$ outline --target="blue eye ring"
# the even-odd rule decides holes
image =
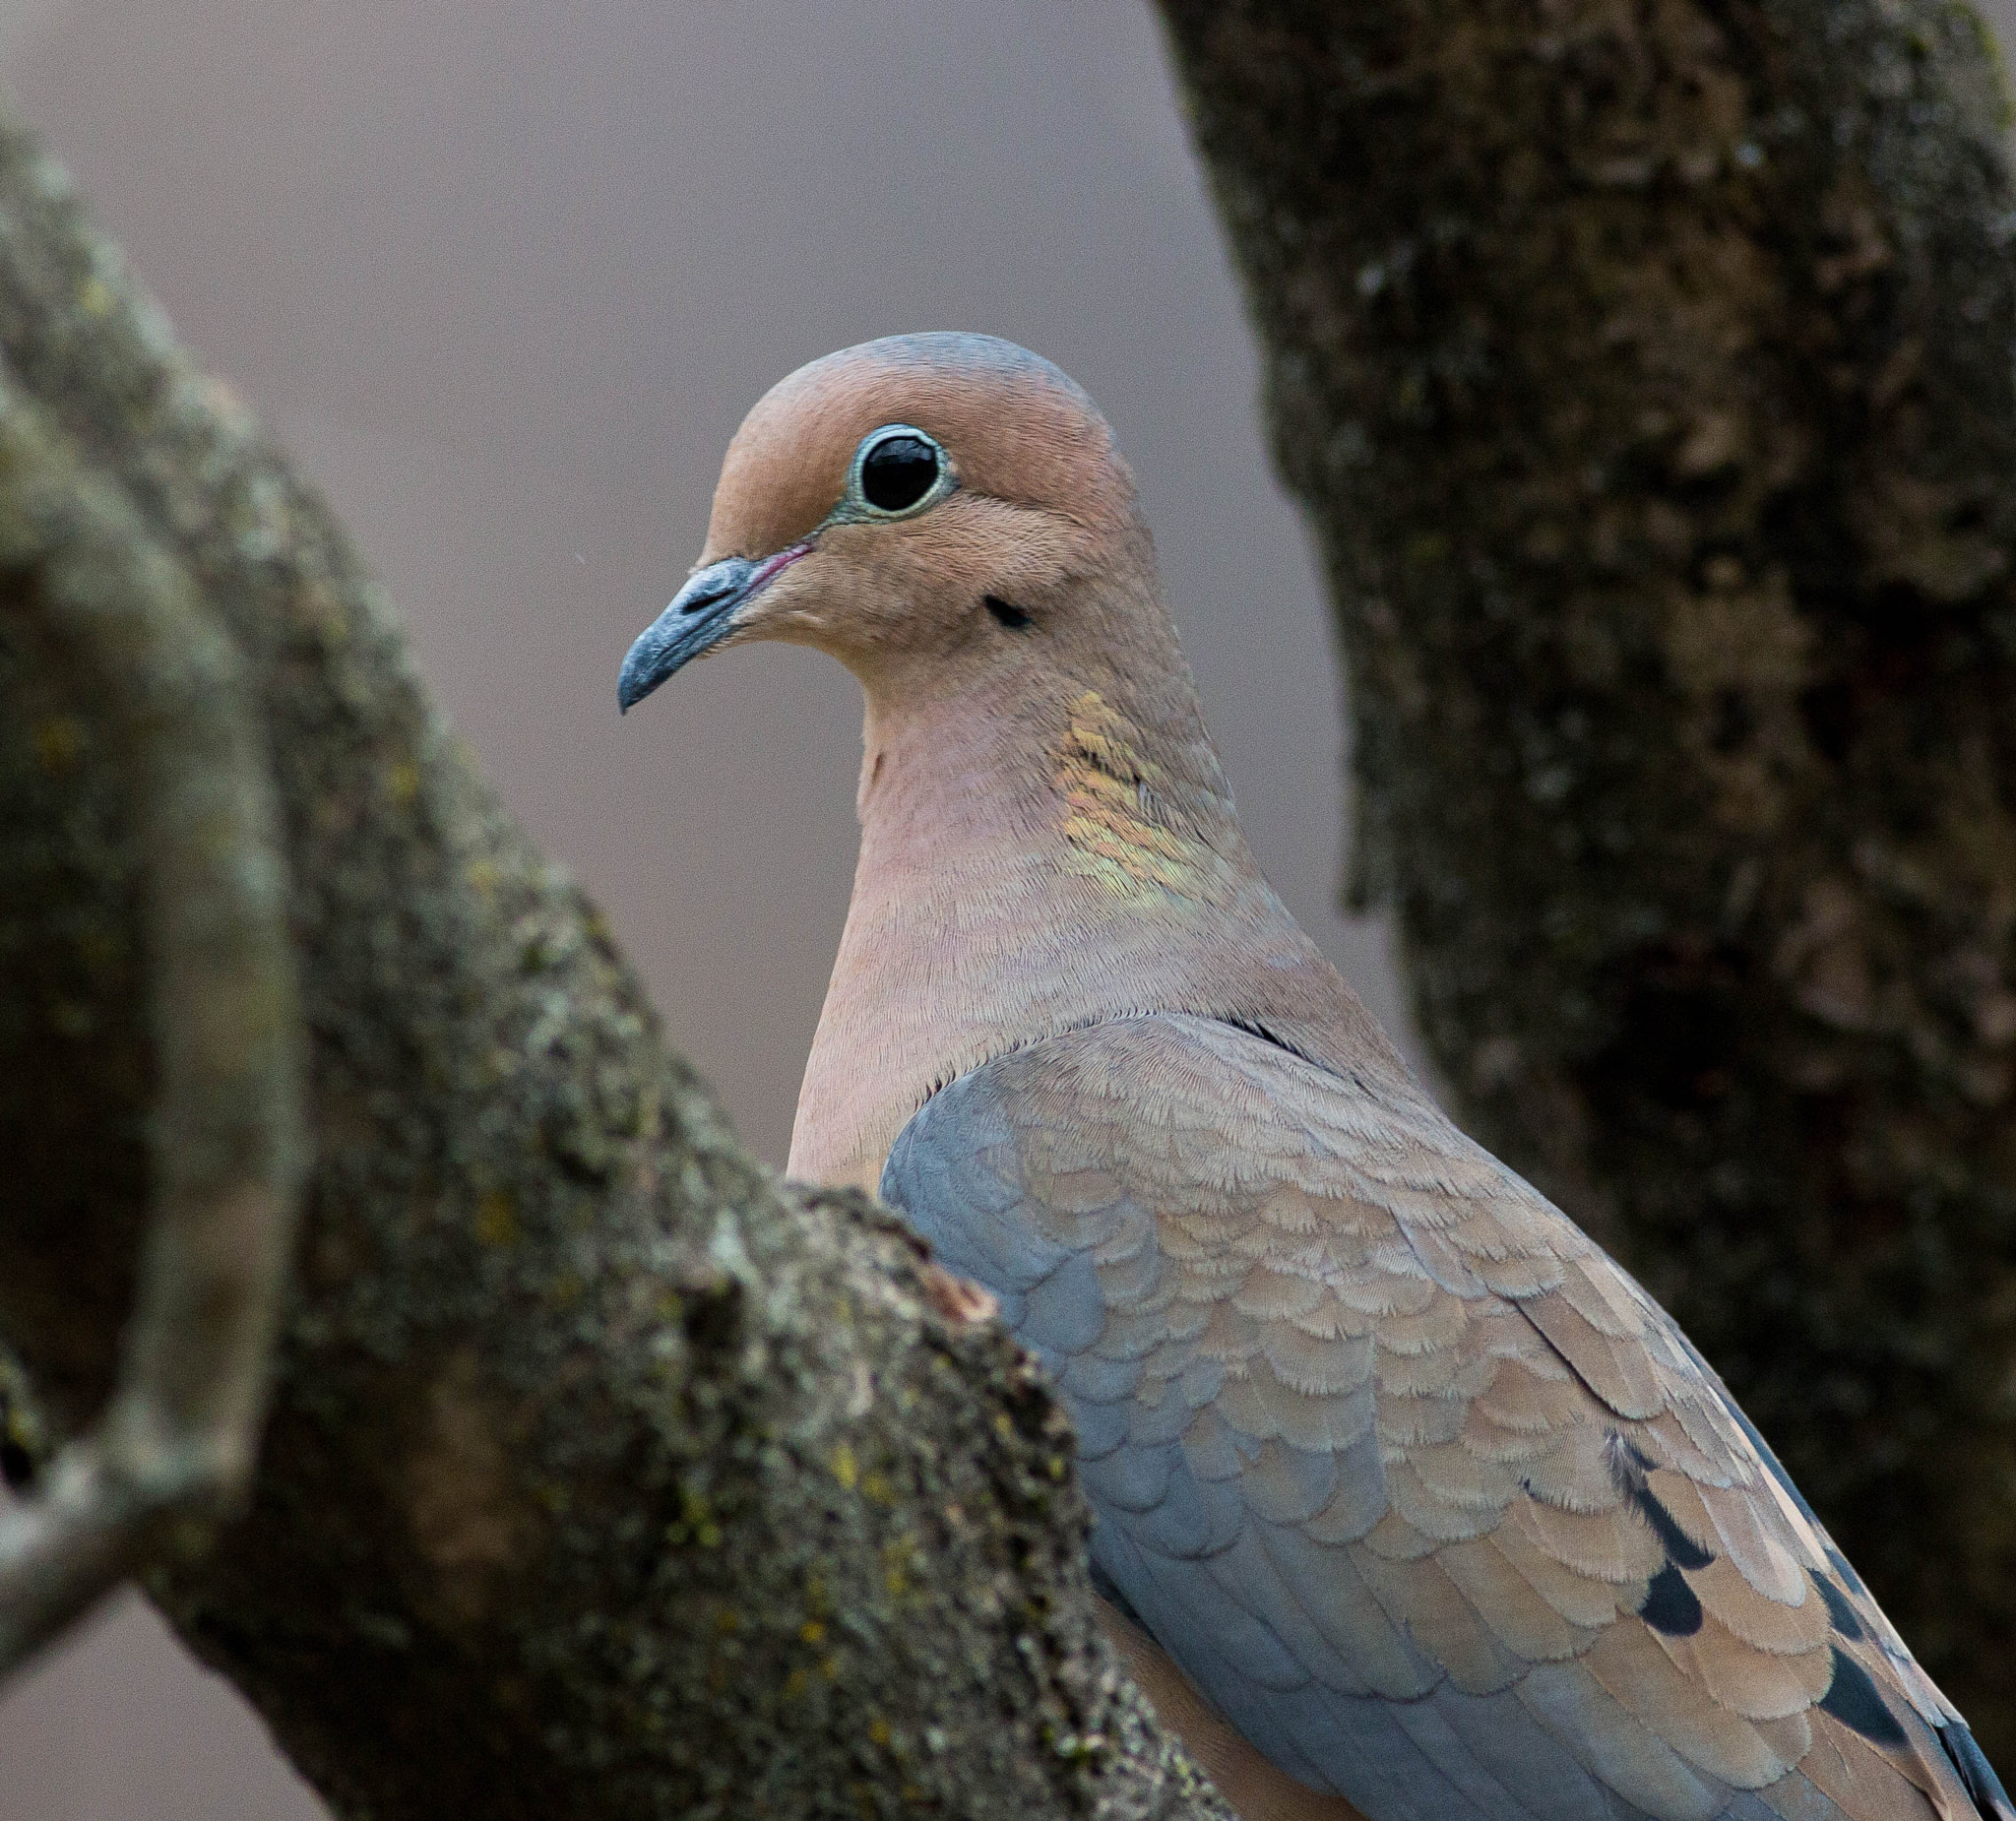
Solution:
[[[908,423],[894,422],[879,427],[861,439],[852,461],[841,516],[859,521],[890,521],[910,518],[929,508],[954,490],[959,482],[948,453],[931,434]]]

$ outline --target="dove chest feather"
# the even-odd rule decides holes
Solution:
[[[1156,737],[1102,692],[1061,683],[1046,717],[1007,716],[957,703],[932,705],[933,713],[869,717],[860,796],[862,839],[851,903],[800,1096],[789,1167],[795,1176],[873,1187],[890,1141],[932,1091],[988,1058],[1027,1041],[1132,1011],[1165,1007],[1259,1017],[1293,993],[1326,1001],[1343,988],[1260,877],[1241,842],[1214,756],[1198,730],[1194,747]]]

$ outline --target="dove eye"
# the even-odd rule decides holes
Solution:
[[[870,516],[901,516],[922,508],[950,489],[950,469],[944,453],[935,440],[913,426],[887,425],[864,440],[855,458],[854,490]]]

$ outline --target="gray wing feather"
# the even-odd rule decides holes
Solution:
[[[1051,1371],[1075,1422],[1096,1567],[1209,1701],[1281,1769],[1386,1821],[1954,1821],[1974,1810],[2007,1814],[1952,1768],[1952,1714],[1859,1586],[1848,1583],[1862,1628],[1831,1631],[1821,1605],[1832,1546],[1706,1366],[1652,1301],[1562,1217],[1413,1096],[1377,1097],[1228,1027],[1172,1014],[1082,1030],[994,1059],[941,1090],[908,1123],[889,1154],[880,1190],[954,1270],[995,1291],[1006,1323]],[[1916,1743],[1886,1756],[1823,1712],[1828,1670],[1853,1643]],[[1672,1603],[1654,1618],[1654,1576]]]
[[[1335,1497],[1340,1472],[1371,1479],[1363,1503],[1383,1506],[1366,1388],[1351,1438],[1338,1453],[1294,1451],[1285,1487],[1243,1488],[1234,1447],[1183,1446],[1197,1410],[1218,1388],[1223,1372],[1207,1368],[1186,1396],[1178,1379],[1151,1406],[1140,1403],[1146,1358],[1166,1342],[1167,1322],[1110,1323],[1095,1250],[1138,1261],[1129,1287],[1140,1293],[1162,1267],[1154,1226],[1120,1204],[1081,1223],[1075,1245],[1024,1199],[1004,1099],[1027,1054],[976,1070],[934,1096],[897,1138],[884,1169],[880,1192],[933,1247],[946,1267],[982,1283],[1002,1300],[1004,1321],[1052,1372],[1078,1429],[1081,1480],[1100,1518],[1090,1545],[1096,1563],[1207,1697],[1275,1763],[1316,1790],[1340,1792],[1392,1821],[1535,1821],[1542,1815],[1623,1821],[1594,1779],[1517,1710],[1468,1714],[1461,1725],[1426,1710],[1403,1713],[1375,1693],[1297,1596],[1292,1581],[1339,1573],[1340,1564],[1294,1530],[1254,1511],[1273,1497],[1280,1517],[1301,1517]],[[1435,1668],[1380,1619],[1372,1653],[1409,1686],[1433,1687]],[[1507,1783],[1547,1789],[1551,1802],[1535,1811],[1513,1796]],[[1465,1738],[1480,1728],[1494,1745],[1481,1760]]]

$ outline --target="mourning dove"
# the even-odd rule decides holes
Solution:
[[[1046,1363],[1073,1417],[1110,1629],[1143,1682],[1248,1821],[1613,1821],[2016,1819],[1993,1771],[1719,1379],[1662,1309],[1562,1213],[1450,1123],[1266,883],[1247,848],[1162,595],[1150,537],[1107,423],[1054,365],[990,337],[922,334],[850,347],[792,373],[756,406],[728,447],[701,564],[622,665],[625,710],[697,656],[760,638],[818,646],[850,667],[866,692],[859,859],[849,916],[799,1099],[788,1169],[803,1179],[877,1187]]]

